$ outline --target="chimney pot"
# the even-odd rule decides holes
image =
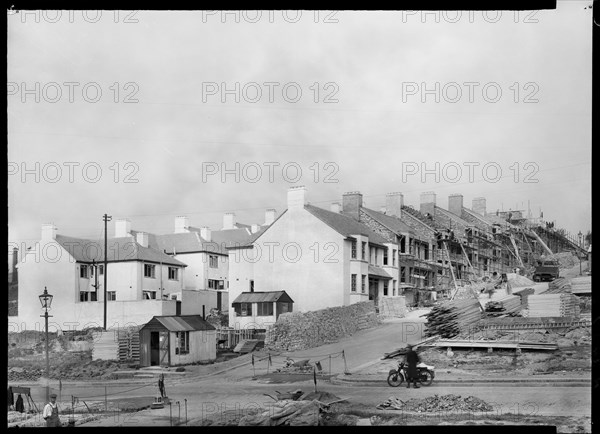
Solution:
[[[276,217],[276,210],[272,208],[265,210],[265,225],[271,225],[274,221]]]
[[[131,236],[130,231],[131,233],[131,224],[130,220],[126,219],[118,219],[116,220],[115,221],[115,236],[116,238],[127,237]]]
[[[420,212],[423,214],[429,214],[433,217],[435,217],[436,196],[435,192],[425,192],[420,195]]]
[[[460,217],[462,214],[463,202],[463,198],[462,194],[451,194],[448,198],[448,211],[455,215],[456,215]]]
[[[288,210],[292,210],[303,209],[306,203],[307,190],[305,186],[296,186],[288,188],[287,197],[287,202]]]
[[[386,194],[386,203],[385,207],[386,211],[386,214],[391,215],[398,217],[401,217],[401,209],[404,204],[403,198],[403,194],[399,192],[394,192]]]
[[[56,234],[57,230],[56,226],[52,223],[42,224],[41,236],[41,240],[46,241],[55,240],[56,238]]]
[[[223,217],[223,230],[226,230],[235,229],[236,220],[235,217],[235,213],[225,213]]]
[[[148,248],[148,233],[144,232],[137,232],[136,237],[136,239],[137,243],[144,247]]]
[[[211,231],[209,227],[205,226],[204,226],[200,228],[200,236],[205,240],[209,242],[211,242]]]

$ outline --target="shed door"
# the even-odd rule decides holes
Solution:
[[[169,332],[160,332],[160,350],[159,348],[160,356],[160,360],[159,364],[162,366],[163,365],[169,365]]]
[[[160,355],[159,336],[159,332],[154,331],[150,333],[150,366],[159,365],[160,361]]]

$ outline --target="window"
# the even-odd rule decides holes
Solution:
[[[351,258],[356,259],[357,255],[357,244],[355,240],[353,240],[351,246]]]
[[[80,302],[85,302],[89,301],[89,293],[85,291],[80,291]]]
[[[151,278],[155,278],[155,265],[149,264],[144,264],[144,277]]]
[[[83,265],[80,265],[80,278],[88,278],[88,267],[89,266],[81,264]]]
[[[210,289],[223,290],[224,288],[224,280],[220,280],[210,279],[208,281],[208,288]]]
[[[103,275],[104,273],[104,265],[99,265],[97,266],[98,268],[98,273],[99,275]]]
[[[397,295],[396,290],[396,280],[393,280],[392,283],[392,287],[393,295],[395,296]]]
[[[95,292],[90,292],[90,301],[97,301],[97,292],[93,291]]]
[[[376,248],[372,249],[374,250],[374,262],[373,262],[376,266],[378,263],[378,250],[380,250]]]
[[[177,300],[177,295],[171,295],[171,300]]]
[[[407,282],[406,275],[406,267],[400,267],[400,281],[403,282]]]
[[[357,275],[355,274],[351,274],[351,292],[356,292],[357,290]]]
[[[388,284],[389,282],[387,280],[383,282],[383,295],[386,296],[388,295]]]
[[[393,249],[392,252],[392,265],[395,266],[396,266],[396,259],[397,253],[396,249]]]
[[[252,316],[252,303],[241,303],[241,316]]]
[[[188,354],[189,352],[189,331],[184,331],[180,332],[175,332],[177,345],[176,350],[176,354]]]
[[[366,287],[366,275],[362,275],[361,284],[361,292],[364,293],[365,293]]]
[[[365,260],[366,258],[366,242],[362,242],[362,248],[361,252],[362,256],[361,255],[362,260]]]
[[[254,280],[250,280],[249,283],[249,288],[250,292],[254,292]]]
[[[174,267],[168,267],[168,279],[171,280],[178,280],[178,269]]]
[[[383,252],[383,265],[388,265],[388,253],[387,249],[384,249]]]
[[[273,314],[273,303],[271,302],[259,302],[261,303],[257,303],[257,311],[256,315],[259,316],[272,316]]]
[[[218,268],[218,256],[214,255],[209,255],[209,267],[212,268]]]
[[[107,300],[110,301],[115,301],[116,299],[116,291],[107,291]]]
[[[147,290],[143,290],[143,299],[147,300],[150,299],[156,299],[156,291]]]

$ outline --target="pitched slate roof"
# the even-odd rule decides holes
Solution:
[[[432,217],[431,219],[427,217],[422,213],[414,208],[406,205],[403,205],[401,208],[402,211],[404,211],[411,216],[416,220],[434,230],[442,230],[446,228],[438,222],[436,222]]]
[[[155,316],[139,330],[142,330],[146,327],[150,327],[160,325],[170,331],[198,331],[215,330],[214,326],[202,319],[202,316],[198,315],[185,315],[181,316]]]
[[[390,242],[374,232],[367,226],[363,224],[351,217],[342,213],[337,213],[330,211],[308,204],[304,208],[309,212],[329,226],[345,237],[349,237],[353,235],[363,235],[368,237],[370,242],[381,244],[388,243]]]
[[[284,291],[266,291],[264,292],[243,292],[231,303],[243,303],[266,302],[274,302],[278,301],[287,302],[293,302],[290,296]]]
[[[414,230],[399,218],[395,216],[384,214],[364,207],[360,208],[368,215],[383,225],[396,234],[407,233],[411,235],[415,235]]]
[[[132,260],[168,264],[186,267],[187,265],[180,261],[166,254],[161,250],[157,250],[150,247],[146,248],[137,243],[134,238],[129,237],[107,239],[107,261],[112,262]],[[104,241],[91,240],[71,237],[60,235],[56,235],[56,240],[77,262],[88,263],[104,261]]]
[[[465,220],[451,212],[443,208],[436,206],[435,207],[436,213],[439,212],[445,216],[451,219],[462,226],[469,227],[471,226],[471,223]]]

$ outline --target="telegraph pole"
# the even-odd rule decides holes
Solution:
[[[107,224],[113,217],[106,214],[103,215],[104,227],[104,330],[107,331],[107,272]]]

